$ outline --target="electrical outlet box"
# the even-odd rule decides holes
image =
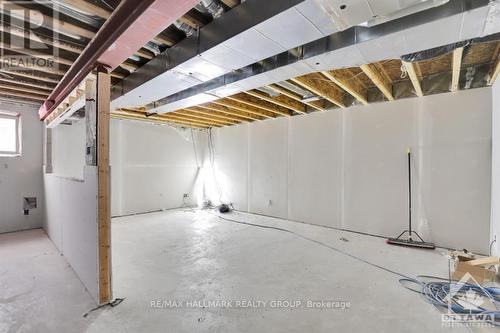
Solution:
[[[183,193],[183,198],[188,198],[189,196],[189,194],[185,193],[184,195]]]

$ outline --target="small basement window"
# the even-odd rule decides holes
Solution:
[[[21,128],[20,115],[17,113],[15,113],[0,111],[0,156],[5,156],[12,157],[21,155]]]

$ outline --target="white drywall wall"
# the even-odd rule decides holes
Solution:
[[[276,119],[214,130],[216,159],[216,170],[231,186],[222,186],[223,201],[235,201],[237,209],[263,214],[392,237],[407,228],[407,171],[406,148],[412,147],[414,227],[427,240],[436,242],[440,246],[463,248],[482,253],[488,253],[490,216],[491,130],[491,88],[471,90],[353,107],[339,111],[317,112],[310,115]]]
[[[83,167],[85,164],[86,128],[85,119],[82,119],[70,125],[61,124],[52,130],[52,159],[53,173],[63,177],[72,178],[83,179]]]
[[[18,157],[0,157],[0,233],[41,227],[43,223],[43,203],[42,158],[42,124],[39,120],[36,107],[6,102],[0,102],[0,111],[16,112],[21,114],[22,138],[22,155]],[[29,211],[29,215],[23,215],[23,197],[37,197],[37,201],[38,208]]]
[[[196,204],[196,196],[194,192],[195,183],[198,173],[198,169],[190,131],[183,132],[172,127],[134,121],[111,119],[110,144],[112,206],[112,215],[115,216],[181,207],[186,203]],[[183,194],[188,194],[189,198],[183,200]],[[201,133],[194,133],[196,138]],[[203,156],[199,156],[200,163]]]
[[[45,230],[58,249],[62,253],[96,302],[98,302],[98,277],[97,210],[97,166],[82,166],[83,176],[81,180],[63,177],[53,174],[44,174],[44,188],[46,200],[46,221]]]
[[[491,230],[490,241],[494,242],[492,246],[492,252],[495,256],[500,254],[500,80],[497,80],[492,87],[492,170],[491,193]]]

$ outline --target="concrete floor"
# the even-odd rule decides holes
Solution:
[[[85,319],[81,316],[94,305],[71,269],[40,230],[0,235],[0,332],[247,332],[432,332],[451,331],[441,327],[441,318],[438,312],[418,295],[401,287],[396,276],[289,233],[226,222],[206,212],[169,211],[114,219],[112,224],[114,296],[127,298],[119,306],[94,312]],[[232,213],[230,218],[286,228],[410,276],[425,275],[448,276],[448,263],[443,250],[431,251],[405,248],[386,245],[383,239],[243,213]],[[330,300],[350,302],[350,309],[307,309],[307,300]],[[191,301],[232,300],[231,308],[185,308]],[[151,308],[151,301],[183,301],[182,308]],[[306,308],[277,308],[278,300],[290,301],[289,306],[299,299]],[[254,301],[268,302],[264,308],[240,308],[251,304],[243,303],[235,309],[237,300],[252,301],[254,306],[263,304]]]

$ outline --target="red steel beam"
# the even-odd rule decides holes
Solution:
[[[120,4],[114,11],[63,77],[39,110],[40,119],[44,120],[77,86],[92,70],[99,66],[106,68],[109,72],[113,70],[134,53],[197,4],[200,0],[122,0]]]

